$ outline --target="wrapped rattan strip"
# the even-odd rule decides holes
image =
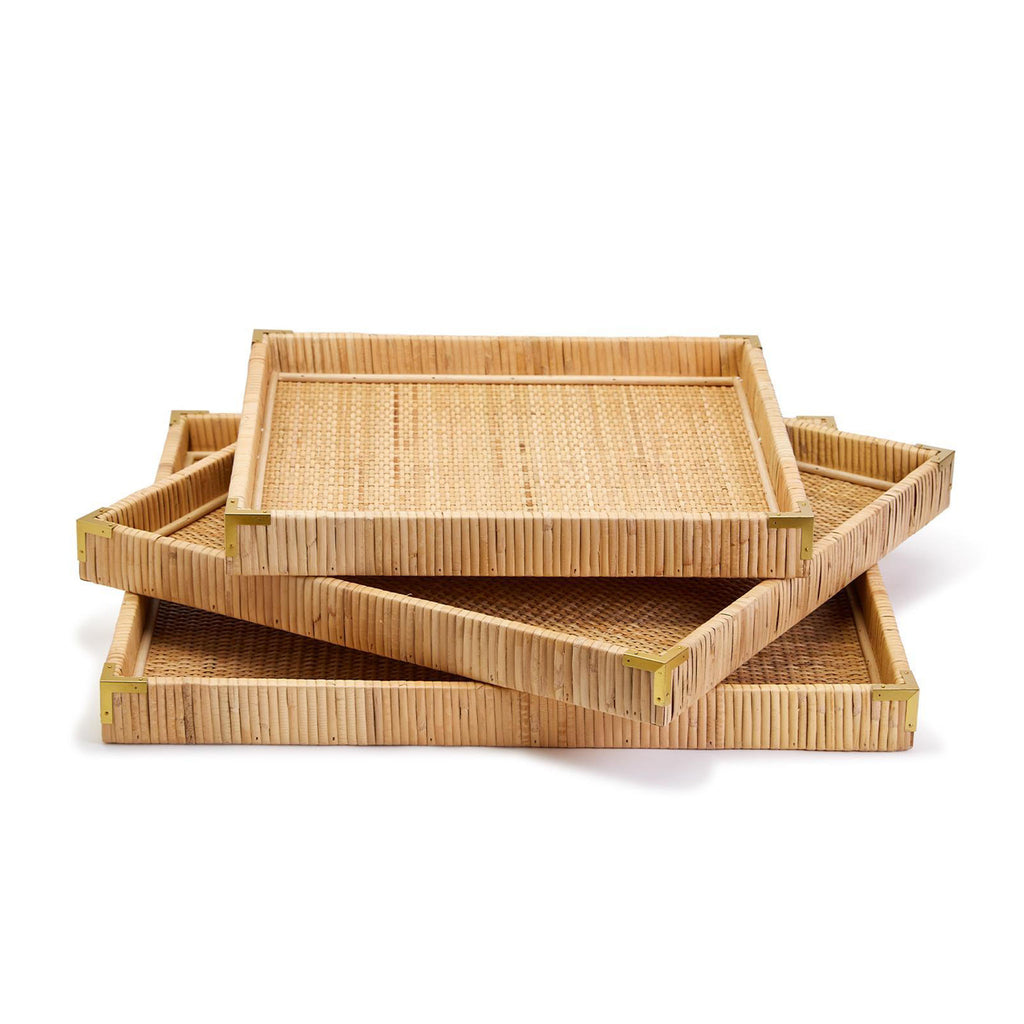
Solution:
[[[888,751],[908,749],[914,735],[904,730],[905,703],[872,703],[870,687],[828,685],[806,690],[783,685],[762,687],[724,684],[667,727],[655,727],[494,686],[477,683],[348,683],[305,681],[170,679],[150,677],[148,696],[118,695],[109,740],[120,743],[205,743],[351,745],[447,745],[685,749],[756,749]]]
[[[142,637],[146,623],[148,609],[154,602],[147,598],[143,598],[133,594],[125,594],[116,624],[113,637],[107,659],[107,663],[118,676],[127,677],[134,675]]]

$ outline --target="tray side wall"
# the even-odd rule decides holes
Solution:
[[[794,453],[799,463],[847,472],[890,483],[896,483],[930,460],[938,449],[892,441],[841,431],[828,419],[801,417],[787,421]]]
[[[882,683],[897,683],[910,672],[910,665],[897,627],[895,613],[878,565],[870,568],[851,585],[864,613],[865,625]]]
[[[132,676],[139,651],[147,614],[151,601],[133,594],[126,594],[120,608],[106,662],[120,676]]]
[[[904,728],[906,704],[898,702],[871,702],[870,687],[834,685],[808,686],[723,684],[670,725],[660,728],[485,684],[382,685],[285,680],[150,679],[148,695],[115,695],[112,743],[222,743],[251,744],[489,746],[684,749],[771,749],[857,751],[896,751],[910,748],[914,736]]]
[[[761,445],[780,510],[798,512],[808,500],[796,463],[789,434],[775,395],[763,354],[759,346],[748,343],[743,346],[741,354],[741,383]],[[786,576],[799,575],[796,566]]]
[[[239,526],[239,557],[231,559],[230,572],[244,576],[313,575],[419,576],[449,575],[515,577],[670,577],[779,578],[807,573],[808,562],[800,558],[801,530],[769,528],[767,515],[714,514],[655,520],[527,518],[334,517],[270,511],[268,526]]]
[[[236,442],[240,426],[240,414],[204,413],[184,416],[183,420],[188,431],[188,439],[186,449],[187,454],[194,458],[198,452],[213,453]],[[184,458],[172,471],[180,470],[186,464]]]
[[[251,348],[241,417],[238,430],[236,455],[228,489],[228,500],[241,509],[252,509],[262,438],[262,430],[270,385],[274,374],[279,369],[276,349],[262,332],[255,332]]]
[[[166,439],[159,462],[154,482],[157,483],[184,467],[190,446],[191,425],[190,417],[182,415],[176,418],[172,415]],[[218,447],[223,447],[233,442],[230,438]]]
[[[730,675],[740,665],[841,590],[948,506],[954,460],[925,457],[925,461],[871,504],[830,534],[815,550],[806,579],[763,581],[686,638],[689,658],[673,672],[673,704],[677,714]],[[878,465],[884,454],[876,451],[871,461]]]
[[[150,533],[170,532],[172,525],[226,496],[233,456],[233,445],[213,455],[193,464],[109,506],[99,518],[119,526]]]
[[[434,336],[378,335],[351,333],[312,333],[268,332],[264,337],[275,353],[276,369],[289,373],[429,374],[434,373],[556,375],[739,376],[742,342],[737,339],[664,337],[660,338]]]

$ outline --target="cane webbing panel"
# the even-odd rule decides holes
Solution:
[[[403,662],[166,602],[158,602],[152,629],[152,639],[146,659],[146,672],[155,676],[381,680],[450,680],[456,677]]]
[[[486,516],[517,512],[555,516],[672,516],[682,512],[769,511],[769,506],[737,392],[734,386],[575,385],[537,384],[281,382],[276,387],[259,507],[350,513],[438,513]]]

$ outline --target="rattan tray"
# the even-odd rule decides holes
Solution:
[[[654,339],[419,337],[273,332],[255,332],[238,445],[229,492],[226,542],[230,571],[253,575],[638,576],[792,577],[806,575],[811,546],[811,513],[756,337]]]
[[[515,691],[459,679],[435,671],[171,603],[126,594],[100,686],[103,740],[123,743],[366,744],[473,745],[717,749],[900,750],[911,746],[917,717],[917,687],[909,669],[877,566],[773,643],[669,726],[655,727]],[[177,431],[161,462],[161,476],[190,464],[235,431],[233,424],[196,416],[191,430]]]
[[[696,749],[904,750],[912,745],[917,713],[918,686],[908,668],[878,569],[874,568],[768,647],[668,726],[656,727],[509,689],[461,679],[427,669],[171,603],[126,594],[101,682],[102,734],[106,742],[357,745],[383,744]]]
[[[223,505],[233,458],[231,446],[110,507],[83,517],[77,526],[81,577],[133,592],[215,612],[595,710],[662,726],[690,707],[756,653],[834,595],[948,505],[953,453],[846,434],[821,421],[795,420],[788,428],[815,505],[817,541],[809,578],[756,583],[731,580],[554,580],[356,579],[228,576],[223,548]],[[174,462],[173,453],[189,447],[183,437],[201,417],[188,416],[172,424],[163,462]]]

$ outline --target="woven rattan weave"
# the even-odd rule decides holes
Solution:
[[[256,332],[238,446],[229,492],[226,544],[230,571],[259,575],[630,576],[792,577],[806,574],[810,543],[807,501],[759,346],[754,338],[475,338],[325,335]]]
[[[947,505],[952,471],[952,453],[849,435],[821,422],[791,421],[788,429],[819,508],[816,525],[819,535],[810,578],[757,583],[723,580],[481,580],[258,578],[228,576],[221,546],[221,516],[233,455],[229,447],[84,520],[79,523],[80,572],[86,579],[386,656],[598,711],[664,726],[762,649],[834,595]],[[189,423],[187,416],[172,427],[163,462],[173,462]]]
[[[485,745],[580,747],[755,748],[841,750],[899,750],[912,745],[908,700],[872,699],[887,694],[884,681],[906,682],[910,675],[880,575],[875,567],[752,659],[668,727],[654,727],[515,691],[457,679],[444,673],[179,605],[126,594],[109,656],[105,684],[111,691],[102,734],[106,741],[128,743],[239,743]],[[234,429],[221,418],[194,416],[164,453],[161,476],[191,463],[206,450],[212,424],[221,443]],[[205,518],[181,530],[203,543]],[[135,680],[128,692],[114,690],[118,678]]]

